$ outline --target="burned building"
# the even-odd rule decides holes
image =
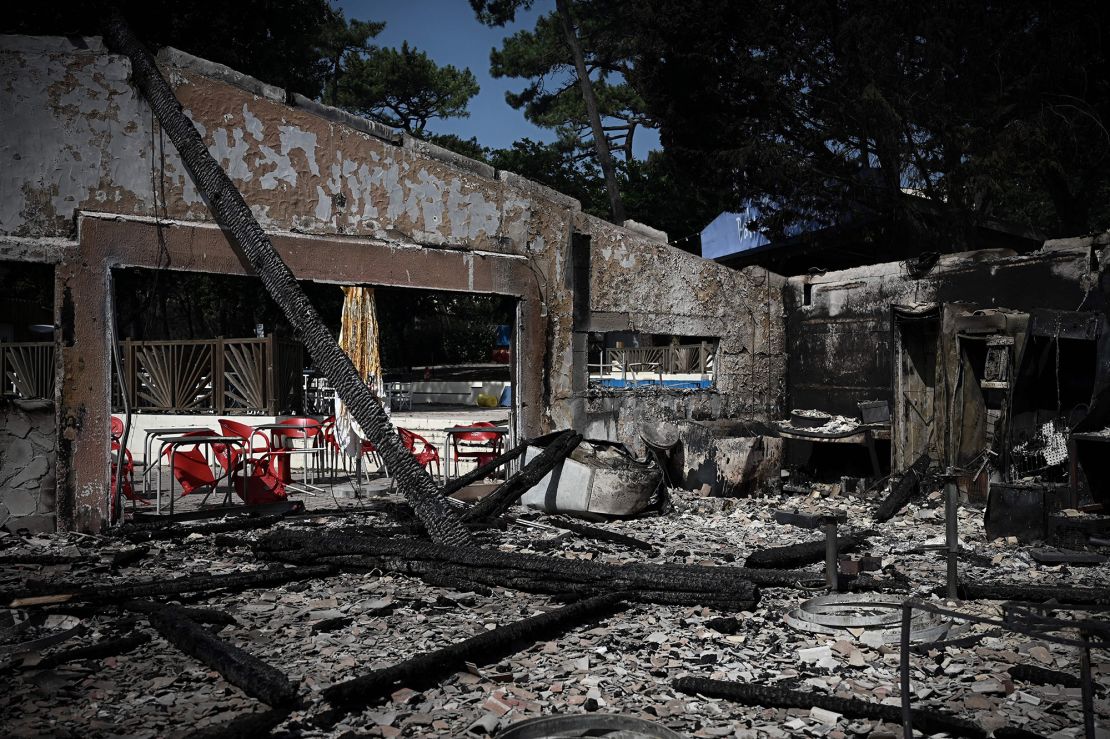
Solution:
[[[115,272],[123,269],[250,276],[251,270],[132,80],[132,62],[92,38],[0,37],[0,275],[17,275],[50,297],[10,320],[1,350],[8,384],[0,427],[0,556],[6,604],[0,648],[14,685],[0,700],[13,734],[108,735],[201,731],[239,735],[509,735],[517,718],[550,719],[588,735],[637,727],[660,736],[891,736],[891,725],[979,738],[1004,729],[1070,739],[1107,718],[1106,626],[1096,615],[1110,600],[1107,557],[1094,550],[1106,519],[1075,507],[1104,493],[1100,450],[1106,425],[1105,236],[1052,242],[1030,250],[991,249],[786,277],[756,265],[735,269],[678,251],[647,225],[606,223],[557,191],[172,49],[162,49],[156,64],[197,131],[295,277],[305,282],[501,296],[510,305],[508,450],[481,452],[517,468],[474,505],[455,499],[465,545],[443,544],[415,505],[389,493],[330,508],[330,497],[155,515],[134,505],[126,525],[112,526],[113,472],[128,454],[112,427]],[[525,493],[542,502],[565,487],[599,484],[563,462],[582,444],[596,458],[621,458],[613,478],[640,473],[644,491],[669,490],[650,515],[583,521],[508,508]],[[1001,515],[1030,501],[1023,484],[1039,486],[1034,515],[1069,519],[1086,552],[1022,548],[977,508],[993,490],[1007,491]],[[191,362],[186,392],[223,385],[222,369],[206,374]],[[215,437],[230,473],[235,467],[227,437]],[[63,644],[88,634],[96,643],[71,649]],[[628,465],[617,442],[644,459]],[[443,476],[442,498],[460,492]]]

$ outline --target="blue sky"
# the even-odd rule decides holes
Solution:
[[[554,0],[537,0],[532,9],[518,14],[516,23],[502,28],[489,28],[477,22],[468,0],[339,0],[336,4],[348,18],[386,22],[386,29],[374,39],[374,43],[388,47],[400,47],[403,41],[425,52],[439,64],[470,68],[477,78],[482,91],[470,101],[468,118],[433,120],[428,127],[438,133],[452,133],[464,138],[476,137],[484,147],[503,148],[524,137],[546,142],[554,141],[554,132],[533,125],[525,119],[522,112],[514,109],[505,102],[505,91],[522,89],[524,80],[510,78],[494,79],[489,75],[489,55],[492,48],[499,47],[503,38],[519,30],[533,28],[536,18],[554,9]],[[637,156],[644,157],[650,146],[657,146],[658,138],[653,131],[638,131],[635,146]]]

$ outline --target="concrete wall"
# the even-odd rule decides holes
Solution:
[[[1005,250],[986,250],[940,256],[935,265],[919,271],[911,262],[895,262],[789,279],[786,300],[788,308],[787,332],[791,347],[788,370],[788,404],[790,408],[813,408],[857,417],[859,401],[891,399],[891,306],[921,303],[965,303],[984,308],[1084,310],[1102,310],[1103,298],[1098,286],[1097,250],[1106,246],[1104,237],[1097,239],[1074,239],[1047,242],[1040,251],[1019,256]]]
[[[781,396],[783,369],[781,279],[755,268],[740,273],[658,243],[651,231],[622,228],[581,214],[578,202],[537,184],[296,96],[290,106],[285,91],[173,50],[162,50],[158,62],[185,109],[297,276],[304,279],[496,293],[517,297],[514,391],[517,433],[524,436],[570,425],[607,438],[635,441],[641,418],[689,418],[775,413]],[[59,472],[66,494],[59,508],[65,524],[94,530],[102,517],[107,485],[107,287],[110,268],[122,265],[244,274],[246,270],[221,231],[210,226],[211,214],[129,78],[129,62],[106,52],[99,39],[0,37],[0,205],[0,256],[56,262],[56,302],[61,380],[59,384]],[[575,282],[567,280],[572,240],[590,241],[588,330],[628,329],[720,337],[721,352],[714,391],[638,396],[588,393],[574,319]]]
[[[55,527],[55,416],[54,403],[47,401],[14,401],[0,400],[0,527],[13,532],[24,527],[33,532],[53,531]]]

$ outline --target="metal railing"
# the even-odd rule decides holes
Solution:
[[[654,347],[622,348],[605,348],[603,355],[603,361],[600,368],[602,375],[619,375],[623,378],[630,374],[698,374],[705,377],[712,374],[716,349],[714,344],[707,342],[697,344]]]
[[[6,397],[21,399],[49,399],[53,401],[55,384],[55,348],[53,342],[20,342],[16,343],[0,343],[0,377],[3,383],[1,392]]]
[[[223,339],[175,341],[121,341],[120,346],[126,387],[132,407],[139,411],[198,413],[256,413],[273,414],[299,409],[302,384],[303,349],[300,343],[278,338],[271,334],[263,338]],[[113,383],[113,407],[123,406],[118,383]]]

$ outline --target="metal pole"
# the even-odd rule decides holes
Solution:
[[[958,525],[958,510],[959,506],[958,493],[958,487],[955,481],[952,468],[948,468],[946,475],[945,489],[946,503],[946,532],[947,554],[947,598],[952,599],[958,599],[958,563],[957,559],[959,552]]]
[[[912,603],[908,600],[902,604],[902,613],[900,639],[900,657],[899,670],[901,697],[901,708],[904,739],[913,739],[911,702],[910,663],[910,640],[912,613]]]
[[[1081,683],[1084,729],[1085,739],[1095,739],[1095,733],[1093,699],[1093,681],[1091,667],[1089,642],[1081,649],[1080,656]],[[1081,637],[1085,643],[1089,641],[1089,635],[1085,632],[1081,632]]]
[[[826,545],[826,574],[827,586],[829,590],[835,592],[839,590],[838,566],[837,531],[837,524],[834,519],[825,523]]]

